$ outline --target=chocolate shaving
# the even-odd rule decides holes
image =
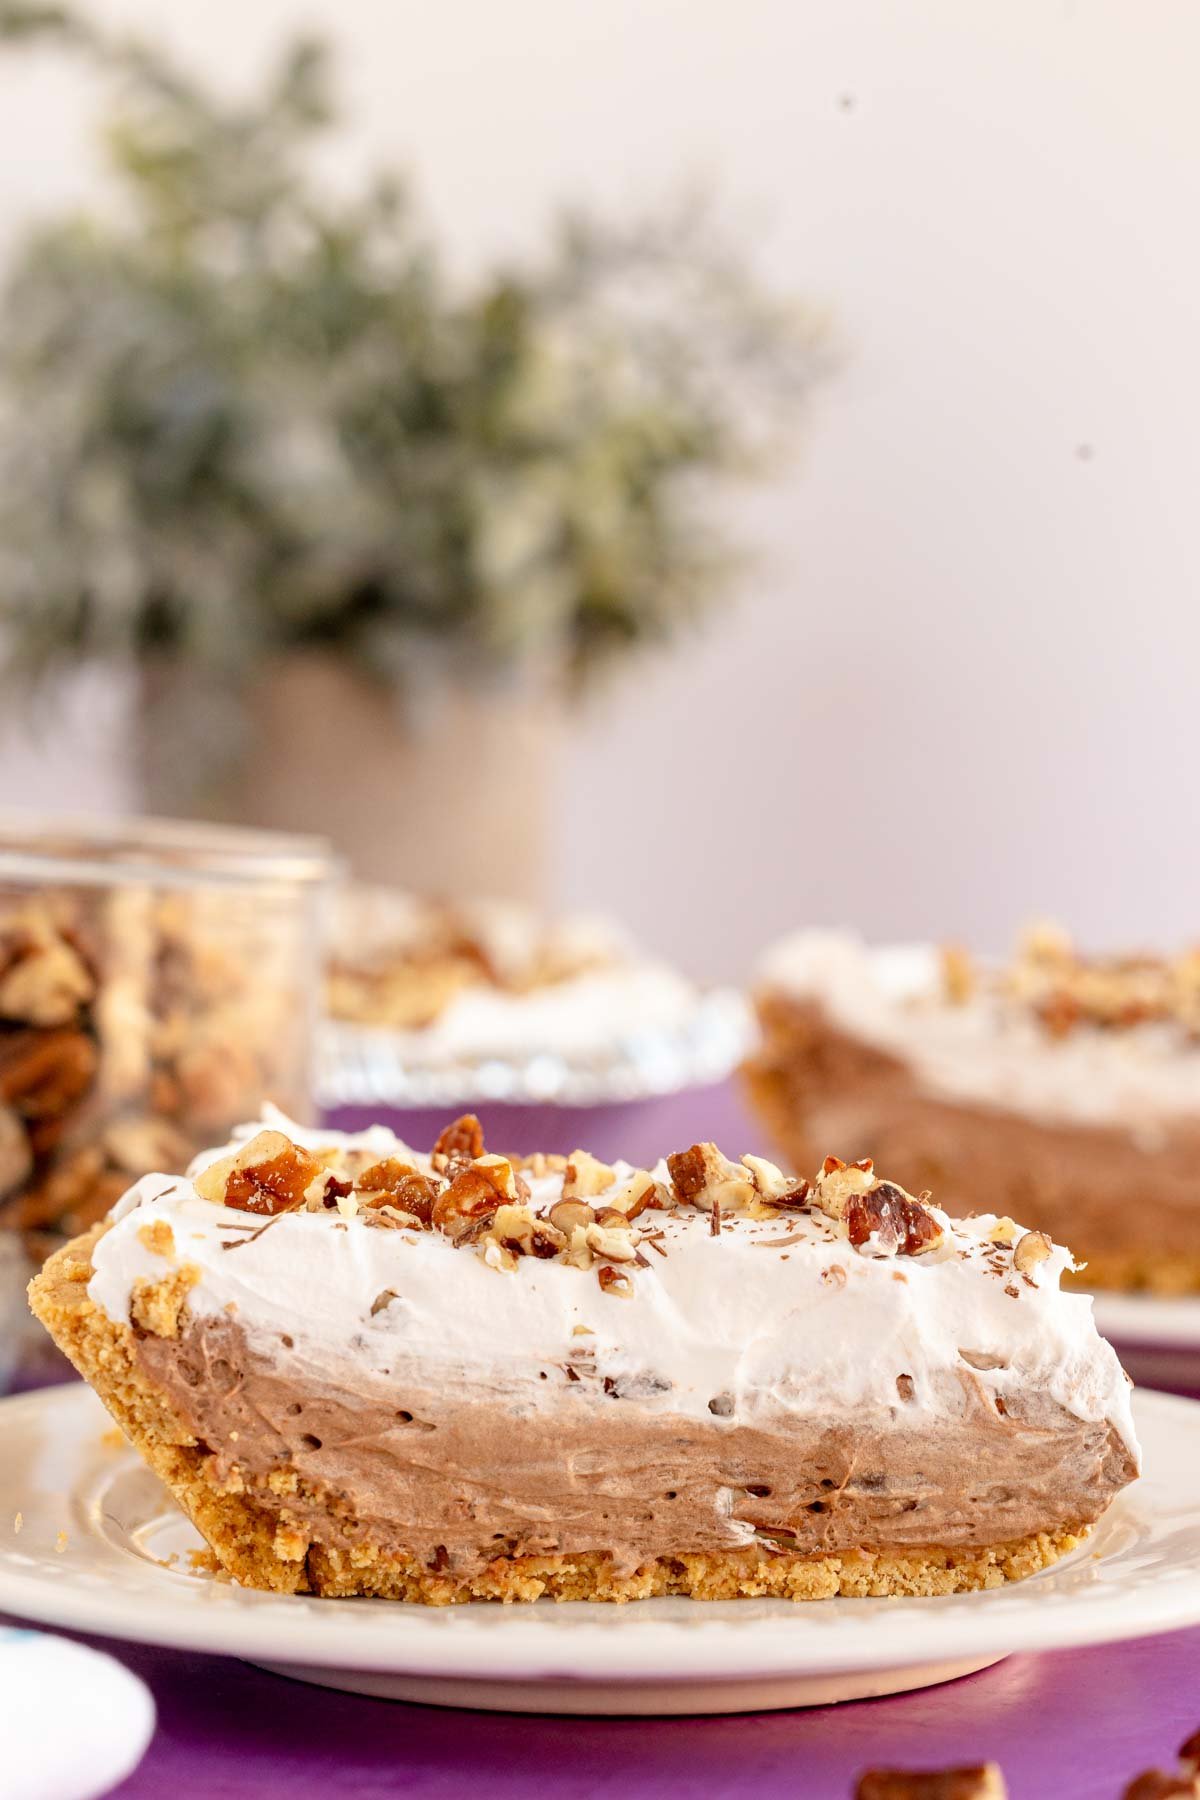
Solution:
[[[232,1250],[254,1242],[282,1218],[288,1216],[283,1211],[269,1217],[266,1222],[245,1236],[235,1239],[221,1242],[221,1248],[225,1250]]]
[[[753,1239],[753,1247],[768,1248],[777,1248],[792,1245],[803,1240],[805,1235],[802,1231],[781,1238],[769,1240]]]

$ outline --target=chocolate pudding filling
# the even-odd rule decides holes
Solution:
[[[826,1143],[837,1142],[871,1157],[914,1193],[931,1187],[948,1208],[1012,1215],[1068,1245],[1088,1269],[1067,1283],[1088,1288],[1110,1285],[1180,1292],[1200,1289],[1200,1122],[1183,1117],[1151,1122],[1143,1128],[1036,1119],[1014,1110],[939,1094],[924,1086],[912,1065],[845,1030],[818,1001],[769,992],[759,997],[764,1047],[746,1071],[751,1090],[779,1145],[804,1168]]]
[[[1137,1468],[1113,1426],[1082,1421],[1036,1391],[998,1402],[968,1365],[945,1376],[936,1417],[911,1404],[912,1379],[899,1373],[895,1408],[865,1408],[861,1417],[807,1417],[776,1405],[749,1423],[725,1414],[718,1394],[710,1403],[711,1423],[672,1412],[661,1381],[570,1379],[564,1365],[537,1364],[512,1375],[481,1369],[473,1382],[457,1369],[433,1386],[429,1360],[381,1374],[357,1368],[328,1372],[253,1339],[228,1315],[183,1319],[178,1337],[139,1336],[136,1360],[207,1455],[214,1483],[234,1482],[314,1543],[342,1547],[366,1543],[469,1578],[496,1556],[602,1553],[624,1572],[656,1557],[753,1547],[816,1556],[861,1549],[985,1546],[1094,1521]]]

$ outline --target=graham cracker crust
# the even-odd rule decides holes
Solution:
[[[186,1431],[163,1395],[136,1363],[134,1328],[115,1323],[87,1297],[93,1247],[107,1227],[102,1224],[57,1251],[30,1285],[31,1308],[210,1546],[211,1557],[198,1560],[249,1588],[334,1597],[369,1596],[443,1606],[473,1601],[530,1602],[543,1598],[618,1603],[670,1594],[708,1601],[760,1596],[805,1601],[844,1597],[934,1596],[995,1587],[1036,1573],[1079,1546],[1091,1528],[1080,1523],[991,1546],[862,1549],[831,1555],[799,1555],[751,1547],[719,1554],[682,1552],[649,1560],[632,1573],[617,1573],[608,1554],[496,1557],[468,1580],[366,1542],[334,1542],[346,1521],[329,1514],[329,1541],[316,1541],[289,1509],[288,1498],[320,1503],[322,1496],[293,1469],[276,1470],[251,1492],[237,1471],[222,1484],[213,1478],[211,1453]],[[190,1283],[186,1266],[137,1297],[138,1328],[166,1337],[176,1336]]]

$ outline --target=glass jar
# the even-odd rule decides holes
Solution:
[[[164,821],[78,821],[0,817],[0,1225],[19,1231],[35,1255],[96,1223],[136,1177],[151,1171],[180,1172],[199,1149],[225,1142],[233,1125],[256,1116],[268,1099],[302,1121],[311,1117],[324,903],[332,862],[322,841]]]

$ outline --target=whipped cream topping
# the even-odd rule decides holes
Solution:
[[[576,1065],[607,1059],[633,1036],[676,1033],[685,1028],[696,1011],[697,993],[692,984],[665,965],[647,961],[609,965],[520,993],[481,985],[461,989],[427,1027],[407,1032],[378,1027],[357,1027],[365,1031],[385,1031],[397,1057],[416,1066],[458,1065],[490,1057],[523,1059],[536,1055],[557,1055]]]
[[[1041,1121],[1123,1126],[1145,1134],[1148,1149],[1154,1147],[1157,1123],[1185,1116],[1200,1117],[1200,1044],[1186,1043],[1169,1023],[1147,1022],[1116,1032],[1082,1024],[1062,1039],[1051,1036],[1027,1010],[983,989],[965,1001],[952,1002],[945,996],[939,952],[934,945],[916,944],[871,948],[851,933],[807,931],[783,939],[768,952],[757,969],[756,985],[819,1004],[830,1020],[848,1034],[904,1061],[927,1092],[1022,1114]]]
[[[227,1314],[284,1376],[353,1386],[358,1373],[386,1379],[397,1366],[418,1364],[448,1391],[494,1392],[499,1382],[522,1410],[553,1412],[565,1380],[592,1379],[649,1411],[752,1424],[782,1416],[843,1417],[865,1409],[922,1424],[964,1417],[964,1383],[979,1384],[995,1398],[1032,1389],[1085,1423],[1107,1422],[1137,1457],[1126,1376],[1095,1328],[1090,1298],[1058,1287],[1070,1253],[1057,1246],[1024,1276],[990,1243],[991,1216],[956,1222],[930,1207],[945,1236],[934,1250],[915,1256],[877,1256],[871,1241],[856,1249],[823,1214],[724,1218],[715,1234],[711,1214],[686,1208],[639,1218],[646,1265],[637,1267],[628,1297],[602,1289],[594,1271],[527,1256],[505,1270],[433,1231],[382,1230],[332,1212],[287,1211],[267,1220],[203,1199],[191,1179],[232,1146],[199,1157],[188,1177],[144,1176],[113,1209],[111,1229],[95,1245],[89,1296],[113,1321],[126,1322],[138,1283],[161,1281],[182,1264],[197,1271],[187,1302],[193,1318]],[[384,1127],[352,1135],[302,1129],[274,1115],[264,1123],[313,1150],[335,1144],[430,1167]],[[551,1173],[527,1179],[538,1211],[559,1197],[563,1176]],[[632,1172],[618,1164],[613,1193]]]

